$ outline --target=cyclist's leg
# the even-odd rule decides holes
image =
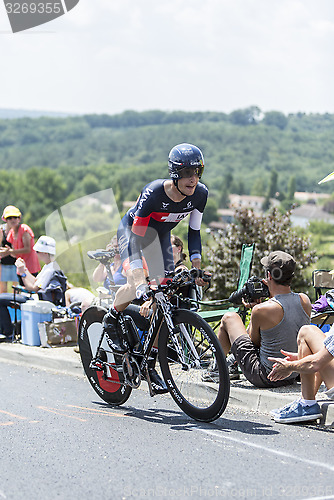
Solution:
[[[157,341],[158,343],[158,335],[151,350],[147,367],[150,380],[152,388],[155,394],[161,394],[169,392],[165,383],[158,373],[155,368],[156,363],[158,354]],[[150,320],[140,315],[140,307],[131,303],[124,311],[125,314],[129,314],[133,319],[137,327],[144,331],[149,329],[150,324]],[[146,378],[147,373],[142,373],[142,377]]]
[[[124,353],[129,350],[129,345],[122,332],[119,332],[117,327],[118,321],[118,314],[128,306],[135,296],[135,292],[134,281],[129,268],[126,273],[127,277],[127,283],[120,287],[115,296],[114,301],[107,314],[104,316],[102,324],[104,333],[105,333],[108,344],[112,351],[118,353]],[[122,263],[128,258],[128,239],[129,229],[125,222],[122,219],[117,234],[119,250]]]

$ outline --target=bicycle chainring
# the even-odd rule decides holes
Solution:
[[[131,354],[127,353],[123,356],[122,368],[125,380],[125,383],[131,387],[136,389],[140,386],[141,382],[141,375],[139,366],[135,358]]]

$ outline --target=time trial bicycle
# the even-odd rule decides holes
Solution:
[[[178,307],[178,291],[184,287],[195,283],[196,277],[206,275],[201,271],[194,269],[179,272],[171,276],[164,285],[148,285],[148,290],[144,299],[152,299],[153,310],[150,320],[141,317],[135,307],[130,306],[119,314],[117,326],[119,334],[124,335],[130,348],[125,354],[114,353],[109,346],[101,324],[108,309],[104,306],[92,306],[83,313],[79,326],[78,339],[80,354],[85,373],[91,385],[97,394],[110,405],[117,406],[124,404],[128,399],[132,390],[139,387],[143,378],[147,381],[151,397],[155,394],[150,382],[148,370],[151,350],[158,335],[158,353],[161,372],[170,394],[178,406],[190,417],[199,421],[210,422],[218,418],[224,411],[229,400],[230,383],[225,357],[219,342],[212,328],[196,312]],[[215,384],[202,380],[203,373],[214,366],[219,374],[218,380]]]

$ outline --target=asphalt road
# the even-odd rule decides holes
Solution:
[[[279,499],[334,498],[334,460],[332,452],[333,430],[314,426],[286,425],[275,424],[266,416],[228,408],[222,417],[213,424],[199,424],[182,413],[168,395],[152,398],[143,390],[134,391],[125,405],[117,409],[109,407],[96,395],[85,379],[16,365],[0,363],[1,402],[0,409],[1,455],[0,499],[59,499],[64,500],[148,498],[194,498]]]

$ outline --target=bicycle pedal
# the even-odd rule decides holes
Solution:
[[[96,360],[92,359],[90,363],[89,368],[98,371],[104,371],[103,361],[102,363],[100,360]]]

